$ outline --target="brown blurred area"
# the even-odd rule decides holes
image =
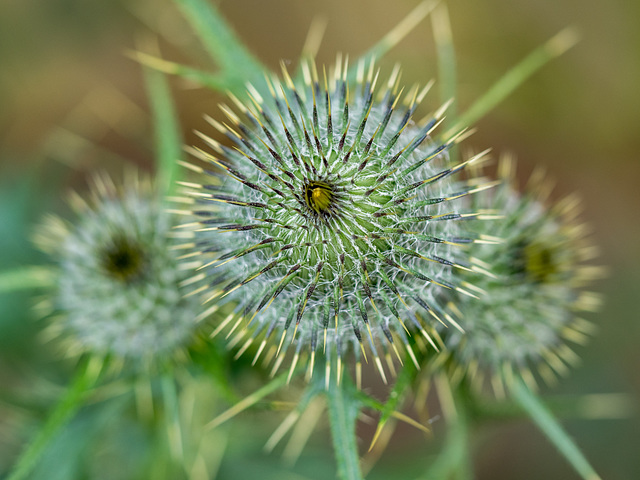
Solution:
[[[594,237],[602,252],[598,263],[608,266],[609,276],[598,285],[606,298],[602,312],[591,317],[600,331],[589,346],[577,348],[585,363],[551,393],[628,393],[637,399],[640,391],[639,315],[640,271],[640,157],[640,1],[612,0],[608,2],[499,0],[477,2],[454,0],[448,3],[458,61],[459,111],[463,111],[515,63],[567,25],[576,25],[583,38],[577,46],[545,67],[476,125],[479,131],[464,143],[477,150],[492,147],[495,153],[506,151],[516,154],[523,182],[534,167],[543,166],[556,181],[555,198],[576,191],[584,198],[583,218],[591,224]],[[0,6],[0,175],[15,178],[29,171],[41,171],[40,185],[52,171],[62,172],[61,188],[84,183],[85,173],[101,168],[117,171],[129,163],[152,169],[152,134],[141,68],[125,53],[157,40],[162,57],[210,69],[215,69],[174,5],[165,0],[3,0]],[[277,70],[280,59],[295,63],[312,20],[320,16],[328,22],[318,61],[330,63],[339,51],[355,58],[381,37],[419,2],[412,0],[391,1],[229,0],[217,3],[246,45],[268,66]],[[476,478],[575,478],[573,472],[529,423],[520,422],[490,426],[477,439]],[[636,451],[640,445],[640,422],[637,416],[622,420],[569,420],[566,424],[602,476],[608,479],[640,478],[640,465]],[[405,84],[438,78],[430,20],[426,20],[380,62],[387,72],[396,61],[402,65]],[[172,84],[186,144],[197,142],[191,130],[208,128],[201,115],[217,115],[221,97],[173,78]],[[395,436],[387,456],[390,465],[409,452],[420,455],[416,447]],[[433,109],[439,104],[435,88],[425,101]]]

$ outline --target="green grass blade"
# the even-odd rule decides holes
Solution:
[[[623,393],[604,393],[600,394],[564,395],[545,396],[545,404],[548,410],[556,417],[560,419],[603,420],[622,420],[631,418],[637,414],[638,408],[631,395]],[[473,403],[472,408],[473,415],[487,419],[497,419],[501,420],[518,418],[522,418],[523,414],[521,406],[511,398],[500,401],[478,400]]]
[[[600,480],[599,476],[591,466],[574,442],[568,435],[542,402],[522,381],[518,380],[512,384],[511,391],[514,398],[527,413],[540,429],[560,452],[582,478],[586,480]]]
[[[443,129],[448,129],[457,123],[458,118],[457,105],[457,67],[456,56],[453,41],[453,36],[446,3],[440,3],[434,10],[431,16],[433,32],[437,55],[438,79],[440,97],[440,101],[443,105],[450,100],[452,102],[447,109],[443,123]],[[456,164],[460,162],[457,145],[453,145],[449,150],[450,163]]]
[[[257,60],[242,43],[214,6],[206,0],[175,0],[195,30],[205,48],[220,68],[230,90],[235,94],[243,94],[246,82],[262,84],[264,72],[269,70]]]
[[[145,77],[147,90],[151,106],[153,121],[156,165],[158,182],[164,194],[171,194],[175,187],[179,174],[179,166],[177,162],[182,157],[182,139],[176,112],[171,97],[171,92],[166,78],[163,73],[145,68]]]
[[[448,130],[443,138],[447,138],[462,129],[473,125],[509,95],[537,71],[551,60],[561,55],[577,43],[579,36],[575,28],[569,27],[564,29],[531,53],[502,77],[466,111],[462,114],[454,126]]]
[[[36,465],[41,455],[49,443],[54,437],[68,422],[81,407],[90,389],[98,378],[99,370],[96,363],[87,360],[78,370],[75,377],[65,393],[33,440],[21,454],[7,480],[21,480],[29,477],[30,473]]]
[[[439,2],[439,0],[425,0],[420,3],[407,15],[391,30],[362,56],[358,60],[364,59],[367,60],[373,58],[378,59],[382,57],[405,37],[431,13]],[[355,68],[359,62],[355,61],[351,70],[355,73]]]
[[[179,463],[184,463],[184,454],[183,437],[179,415],[178,394],[175,381],[170,374],[164,374],[161,378],[161,387],[164,404],[164,419],[170,451],[173,460]]]
[[[353,393],[355,389],[346,375],[340,386],[332,382],[326,393],[330,425],[339,478],[343,480],[359,480],[363,479],[360,467],[360,462],[355,433],[357,416],[361,403]]]
[[[45,288],[52,287],[55,283],[55,277],[53,271],[47,267],[35,266],[28,266],[0,272],[0,293],[7,293],[22,290]]]
[[[438,75],[438,79],[441,103],[443,104],[453,98],[453,103],[449,106],[444,123],[447,125],[453,125],[457,119],[457,65],[451,26],[449,18],[448,10],[445,3],[441,3],[435,9],[431,17],[435,44],[437,53]]]
[[[357,73],[358,65],[361,61],[368,62],[372,59],[378,60],[381,58],[404,38],[438,6],[439,0],[425,0],[419,4],[391,30],[365,53],[353,62],[351,62],[348,70],[347,77],[350,81],[355,80]]]

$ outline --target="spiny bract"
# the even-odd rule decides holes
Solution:
[[[580,289],[601,274],[601,268],[583,263],[595,256],[595,248],[585,239],[586,227],[576,220],[580,205],[575,197],[569,196],[548,208],[545,203],[551,185],[539,173],[532,176],[525,194],[518,194],[513,185],[513,162],[507,156],[500,161],[500,175],[504,182],[492,195],[480,194],[474,200],[483,204],[493,202],[493,208],[505,217],[495,222],[471,222],[470,226],[481,232],[491,228],[492,234],[501,238],[501,244],[473,245],[469,254],[496,274],[494,279],[484,279],[483,284],[486,294],[472,302],[460,296],[455,302],[465,334],[450,328],[443,336],[446,351],[435,362],[449,361],[453,378],[459,380],[466,374],[474,387],[481,389],[487,374],[496,393],[502,396],[504,389],[503,380],[510,381],[515,373],[535,388],[535,382],[531,369],[535,367],[546,381],[553,381],[555,372],[561,374],[567,372],[567,365],[577,362],[577,357],[565,341],[584,342],[593,328],[589,322],[576,316],[581,312],[593,310],[599,303],[597,295]]]
[[[326,353],[327,382],[331,365],[336,365],[339,377],[343,353],[352,346],[358,359],[366,341],[385,380],[378,350],[381,346],[392,371],[394,367],[389,354],[399,343],[407,345],[408,332],[417,329],[434,347],[432,324],[448,317],[435,300],[434,289],[446,288],[469,294],[465,286],[451,282],[452,268],[463,268],[464,251],[457,246],[480,240],[461,236],[457,222],[479,214],[458,212],[455,200],[488,186],[469,181],[452,181],[453,175],[486,156],[486,151],[458,165],[448,165],[447,150],[463,133],[434,144],[429,137],[441,120],[446,106],[417,124],[412,116],[429,88],[399,89],[399,68],[394,69],[385,87],[376,93],[377,73],[373,61],[358,63],[355,84],[349,85],[350,71],[339,56],[331,73],[318,75],[315,65],[303,63],[300,81],[293,81],[283,66],[283,80],[269,79],[270,98],[263,99],[255,89],[249,86],[250,104],[231,97],[239,113],[224,105],[220,106],[230,124],[208,120],[235,145],[228,147],[203,134],[199,135],[215,152],[215,156],[194,147],[190,152],[210,165],[213,171],[188,164],[192,170],[208,176],[200,183],[185,183],[200,221],[184,227],[193,227],[196,251],[188,257],[201,260],[201,271],[193,280],[206,279],[211,288],[208,301],[235,306],[214,333],[229,326],[234,345],[243,341],[240,354],[258,339],[255,361],[273,336],[267,359],[275,359],[273,372],[278,368],[289,345],[295,345],[291,373],[302,353],[310,353],[309,372],[313,371],[316,351]],[[422,315],[433,317],[424,323]]]
[[[120,189],[106,176],[95,176],[93,194],[87,201],[76,195],[72,196],[71,203],[78,216],[72,224],[52,215],[36,233],[36,242],[50,254],[59,267],[56,291],[51,299],[53,314],[50,331],[53,335],[61,337],[68,355],[90,354],[132,361],[139,366],[157,363],[172,358],[194,340],[202,308],[198,299],[184,298],[178,286],[185,276],[172,249],[176,242],[169,237],[173,227],[172,218],[152,183],[132,173]]]

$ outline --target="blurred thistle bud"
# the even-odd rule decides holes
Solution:
[[[490,232],[501,239],[500,243],[475,245],[470,248],[471,263],[494,274],[494,279],[483,279],[482,288],[487,292],[472,302],[461,296],[452,301],[464,333],[451,328],[442,333],[446,349],[435,363],[448,362],[455,383],[466,376],[474,388],[481,389],[488,378],[495,393],[503,396],[505,384],[518,375],[534,389],[537,384],[532,369],[536,370],[547,383],[553,383],[556,374],[565,374],[579,359],[566,342],[584,343],[595,327],[580,314],[596,309],[600,302],[598,295],[582,288],[602,275],[602,268],[585,264],[597,255],[597,249],[586,240],[587,226],[578,221],[579,201],[573,194],[547,208],[546,201],[551,189],[551,182],[539,171],[533,174],[523,195],[514,188],[514,162],[505,155],[499,163],[499,175],[504,183],[489,194],[483,193],[473,200],[485,205],[490,203],[501,218],[491,222],[470,222],[469,228],[481,232]],[[469,281],[474,282],[473,273]]]
[[[268,345],[265,361],[273,361],[273,373],[278,369],[289,346],[293,351],[290,375],[301,356],[308,358],[308,375],[313,372],[316,353],[325,354],[327,383],[333,368],[339,382],[345,351],[353,351],[356,358],[356,378],[360,378],[361,359],[369,349],[382,379],[386,379],[380,356],[386,357],[388,367],[393,373],[392,351],[400,360],[399,344],[416,361],[407,337],[415,331],[437,349],[433,325],[446,319],[436,297],[442,289],[473,296],[471,284],[452,282],[452,269],[466,269],[465,245],[479,240],[480,236],[464,236],[458,220],[480,216],[479,212],[460,211],[460,198],[489,187],[457,176],[469,165],[486,159],[487,150],[457,165],[449,164],[447,149],[462,139],[464,131],[434,142],[431,137],[443,117],[447,104],[420,121],[413,118],[430,85],[405,90],[399,86],[400,69],[396,67],[383,87],[376,90],[379,74],[373,61],[358,63],[352,84],[347,62],[338,57],[332,70],[318,73],[314,63],[302,63],[300,80],[293,81],[283,64],[283,80],[269,78],[270,98],[263,98],[250,85],[247,103],[230,96],[235,108],[220,106],[228,121],[207,120],[234,144],[229,147],[201,133],[200,137],[215,151],[213,155],[194,147],[190,152],[208,166],[185,165],[200,174],[200,183],[183,183],[199,222],[186,225],[193,233],[198,251],[188,258],[199,258],[202,267],[194,279],[205,280],[211,286],[207,301],[235,306],[214,333],[227,329],[232,344],[240,346],[240,354],[255,344],[254,363]]]
[[[125,179],[123,187],[118,187],[105,175],[94,176],[91,196],[86,200],[73,193],[70,203],[78,217],[72,223],[55,216],[49,217],[35,235],[35,241],[58,265],[57,287],[50,301],[53,315],[49,330],[52,336],[60,337],[67,354],[71,356],[90,354],[140,366],[151,366],[176,358],[195,338],[202,308],[198,299],[184,297],[179,285],[185,276],[172,249],[175,242],[171,237],[173,219],[151,181],[132,173]]]

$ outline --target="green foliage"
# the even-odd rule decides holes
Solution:
[[[511,388],[514,397],[528,415],[549,439],[562,455],[572,466],[579,475],[585,480],[597,480],[601,478],[594,470],[574,442],[564,430],[557,420],[539,398],[531,392],[530,388],[523,382],[519,380],[514,382]]]
[[[7,480],[18,480],[30,478],[30,473],[35,467],[45,449],[49,443],[82,407],[89,391],[93,386],[97,378],[96,364],[85,359],[79,367],[74,379],[69,386],[67,390],[34,438],[22,453]]]
[[[262,85],[266,68],[249,52],[213,5],[205,0],[175,0],[195,30],[207,51],[220,67],[220,76],[219,83],[220,87],[238,94],[243,93],[247,82]]]

